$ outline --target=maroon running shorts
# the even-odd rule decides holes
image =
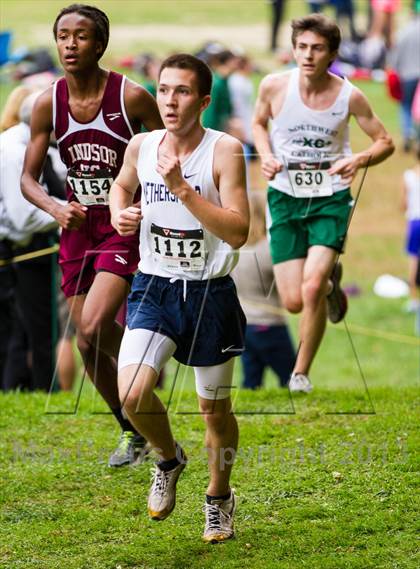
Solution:
[[[110,223],[110,213],[108,207],[89,207],[87,213],[86,220],[78,230],[62,230],[60,241],[59,263],[62,271],[62,278],[61,287],[67,299],[72,296],[87,293],[97,273],[104,270],[128,279],[137,269],[139,258],[139,236],[137,232],[134,236],[126,237],[119,236]]]

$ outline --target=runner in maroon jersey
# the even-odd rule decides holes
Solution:
[[[140,130],[142,123],[149,130],[163,127],[155,101],[146,90],[116,73],[100,68],[98,62],[107,47],[109,36],[109,22],[105,13],[94,7],[78,4],[74,4],[62,10],[55,21],[53,30],[61,63],[64,69],[64,76],[38,98],[34,109],[31,127],[31,141],[28,145],[22,181],[22,191],[27,199],[53,216],[62,228],[59,261],[63,272],[62,287],[66,295],[77,330],[78,345],[88,373],[124,430],[119,445],[109,460],[110,467],[134,462],[142,452],[144,440],[121,414],[118,392],[115,359],[117,358],[123,330],[114,320],[128,293],[132,275],[138,264],[138,235],[121,238],[111,225],[108,204],[108,191],[122,164],[125,149],[131,136]],[[38,183],[52,130],[54,129],[62,160],[68,168],[67,186],[68,204],[63,207],[52,200]]]

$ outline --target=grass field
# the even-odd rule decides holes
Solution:
[[[0,567],[7,569],[213,569],[217,568],[304,569],[415,569],[418,565],[415,543],[416,491],[419,449],[416,445],[416,390],[412,388],[378,388],[370,391],[377,415],[326,415],[325,408],[357,409],[364,404],[357,392],[319,389],[309,398],[295,397],[295,415],[240,415],[241,447],[232,482],[238,495],[237,539],[220,546],[206,546],[199,541],[203,525],[201,509],[207,479],[201,419],[193,415],[173,414],[176,435],[189,454],[190,462],[179,483],[177,508],[169,519],[161,523],[148,520],[145,507],[149,483],[149,463],[137,467],[115,471],[108,469],[105,462],[118,431],[109,417],[90,415],[90,403],[74,416],[43,415],[45,399],[42,395],[8,395],[2,397],[2,493]],[[256,394],[241,393],[241,406],[249,411],[272,407],[274,402],[285,409],[289,407],[288,395],[267,389]],[[185,409],[194,408],[193,394],[183,394]],[[54,400],[66,404],[66,397],[61,393]]]
[[[145,512],[152,460],[138,467],[113,471],[105,465],[118,435],[116,425],[90,386],[84,384],[79,404],[77,390],[72,394],[57,393],[48,398],[41,394],[0,394],[0,460],[2,466],[0,500],[0,569],[209,569],[218,568],[289,569],[416,569],[420,564],[415,532],[419,511],[418,491],[419,449],[418,424],[420,341],[414,334],[414,317],[403,312],[404,300],[378,299],[371,290],[379,274],[388,273],[405,278],[407,261],[403,253],[405,220],[399,208],[399,189],[402,173],[414,160],[398,150],[390,160],[369,171],[351,225],[345,258],[344,284],[356,284],[362,292],[351,300],[345,325],[329,326],[311,375],[316,389],[310,396],[290,398],[287,391],[277,389],[274,375],[267,373],[266,388],[254,393],[234,389],[234,402],[241,430],[240,450],[232,481],[238,495],[237,538],[217,548],[203,545],[200,540],[203,522],[201,510],[207,478],[201,417],[197,416],[192,374],[180,368],[172,396],[171,389],[177,370],[174,363],[169,364],[163,400],[168,404],[174,431],[191,459],[180,481],[178,504],[172,516],[164,524],[149,521]],[[259,0],[99,1],[94,3],[108,11],[112,26],[110,47],[104,65],[114,65],[119,56],[152,49],[161,54],[170,50],[193,50],[205,39],[218,39],[230,45],[240,42],[266,70],[276,69],[275,60],[266,53],[268,3]],[[55,0],[0,0],[0,26],[15,30],[15,45],[53,45],[51,27],[57,11],[68,3]],[[382,83],[360,83],[400,147],[397,107],[387,99]],[[286,18],[306,12],[303,1],[288,2]],[[366,140],[354,127],[352,142],[355,151],[366,146]],[[0,107],[12,86],[0,82]],[[257,172],[253,173],[253,190],[265,187]],[[241,381],[239,364],[234,375],[237,387]],[[296,331],[297,318],[290,318],[292,329]],[[363,17],[366,3],[358,2]]]

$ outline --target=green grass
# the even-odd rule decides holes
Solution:
[[[237,12],[233,6],[240,7],[241,13],[241,20],[244,24],[265,21],[269,12],[265,3],[258,0],[250,0],[243,2],[239,0],[231,0],[227,2],[220,0],[179,0],[175,3],[171,0],[120,0],[116,2],[112,0],[98,0],[93,4],[106,12],[111,22],[117,24],[142,25],[154,23],[167,24],[174,24],[203,25],[203,22],[214,23],[237,24]],[[10,27],[20,27],[22,14],[31,14],[33,23],[43,25],[48,22],[52,22],[61,9],[70,4],[59,0],[38,0],[35,7],[32,0],[2,0],[3,25]],[[298,0],[297,4],[303,4]]]
[[[258,0],[230,0],[226,2],[222,0],[179,0],[175,3],[171,0],[114,0],[96,0],[95,5],[106,12],[112,24],[124,24],[141,26],[156,23],[160,24],[193,25],[200,26],[212,24],[223,25],[242,25],[260,23],[267,24],[267,30],[271,12],[269,2]],[[2,0],[0,8],[1,24],[2,28],[17,28],[19,33],[24,37],[23,22],[28,21],[35,25],[44,25],[52,22],[61,9],[70,4],[59,0],[25,0]],[[286,4],[284,15],[284,22],[294,17],[298,17],[307,13],[307,8],[305,0],[294,0]],[[364,0],[356,0],[358,13],[363,19],[367,14],[367,8]],[[408,11],[408,0],[402,3],[401,12],[405,15]],[[331,8],[327,8],[326,13],[333,16],[335,11]],[[30,35],[26,29],[26,36]]]
[[[118,432],[110,417],[91,415],[85,400],[76,416],[44,415],[45,396],[38,394],[3,395],[2,400],[2,514],[0,528],[0,566],[9,569],[69,569],[236,568],[386,568],[413,569],[419,565],[415,557],[416,476],[418,465],[416,442],[416,389],[374,388],[371,393],[377,415],[327,415],[324,406],[357,407],[360,400],[358,392],[317,390],[312,397],[294,397],[295,415],[240,415],[241,448],[234,471],[233,483],[239,497],[236,520],[237,536],[234,541],[215,547],[203,545],[200,540],[203,522],[201,510],[207,477],[203,446],[203,428],[200,416],[171,413],[175,433],[189,454],[190,462],[180,481],[177,507],[171,517],[163,523],[148,521],[145,506],[149,482],[149,463],[133,468],[111,471],[105,464]],[[248,410],[270,407],[275,399],[287,397],[275,390],[256,393],[241,393],[241,399]],[[195,407],[195,396],[188,392],[184,396],[187,406]],[[63,403],[68,396],[59,393],[53,400]]]
[[[231,480],[239,497],[236,521],[237,539],[214,548],[200,543],[203,521],[201,507],[207,481],[207,471],[203,441],[203,423],[197,411],[191,370],[179,368],[173,395],[169,394],[178,368],[173,361],[167,367],[166,390],[159,394],[169,410],[174,433],[189,455],[190,463],[181,480],[176,510],[164,524],[148,520],[146,506],[151,460],[135,468],[111,470],[105,465],[119,433],[115,423],[89,383],[84,384],[78,406],[77,392],[53,394],[49,400],[42,394],[0,394],[0,458],[2,466],[2,490],[0,500],[0,567],[6,569],[205,569],[222,568],[323,569],[415,569],[418,565],[415,547],[415,520],[418,515],[418,382],[419,344],[412,332],[413,317],[402,312],[403,302],[374,298],[367,282],[360,297],[352,299],[347,320],[351,341],[343,326],[329,326],[311,375],[317,389],[309,396],[289,396],[287,391],[277,389],[274,374],[267,372],[266,389],[255,392],[240,390],[240,365],[236,367],[233,399],[240,426],[240,449]]]
[[[93,4],[106,11],[111,23],[110,50],[115,54],[121,55],[130,46],[130,53],[134,54],[138,51],[155,51],[161,55],[169,50],[190,50],[195,49],[206,40],[218,40],[231,45],[241,45],[253,54],[267,59],[267,51],[269,40],[271,11],[269,1],[262,0],[145,0],[98,0]],[[2,0],[0,4],[0,25],[2,29],[11,29],[14,33],[14,47],[23,46],[53,46],[52,27],[55,18],[61,9],[70,3],[59,0]],[[283,23],[283,34],[280,43],[284,45],[289,32],[287,25],[292,18],[302,16],[307,13],[307,3],[303,0],[295,0],[286,3]],[[358,0],[358,24],[362,31],[367,22],[367,8],[365,0]],[[403,2],[399,21],[407,18],[407,2]],[[325,13],[334,17],[334,9],[328,7]],[[180,27],[184,29],[181,35],[177,34],[175,29]],[[241,26],[241,33],[234,33],[234,28]],[[155,27],[155,33],[146,33]]]
[[[158,0],[98,0],[93,4],[106,11],[111,23],[111,45],[114,52],[119,52],[119,41],[113,42],[112,33],[117,33],[118,27],[124,27],[125,31],[132,34],[132,50],[156,50],[160,53],[166,49],[173,48],[176,42],[164,30],[164,26],[185,26],[198,29],[204,26],[210,27],[208,40],[214,39],[215,26],[226,27],[238,24],[238,11],[240,11],[240,24],[244,26],[267,23],[267,37],[268,35],[269,5],[259,0],[230,0],[226,2],[221,0]],[[1,28],[13,29],[15,33],[15,45],[39,45],[42,36],[44,45],[53,45],[52,26],[55,18],[61,9],[69,3],[58,0],[38,0],[35,4],[34,0],[1,0]],[[142,38],[142,28],[153,26],[159,26],[154,35],[145,42]],[[295,4],[300,14],[304,11],[304,3],[300,0]],[[182,40],[189,46],[192,34],[186,33]],[[25,22],[31,26],[32,34],[28,34],[24,24]],[[123,34],[119,40],[126,44]],[[182,45],[177,45],[178,51]]]

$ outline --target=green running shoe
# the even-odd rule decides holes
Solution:
[[[122,431],[117,447],[110,457],[108,464],[109,467],[119,467],[127,465],[137,465],[142,463],[147,455],[150,451],[150,449],[145,438],[140,434],[129,431]]]

